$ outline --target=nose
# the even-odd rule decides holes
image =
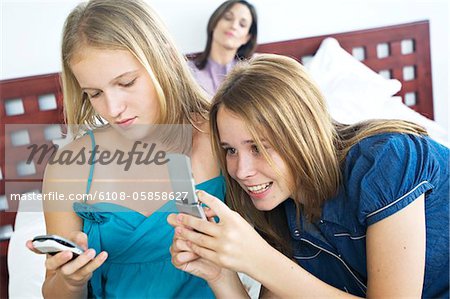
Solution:
[[[126,103],[124,99],[119,95],[115,93],[111,93],[107,94],[105,92],[107,105],[108,112],[112,118],[119,118],[121,114],[125,111],[126,107]]]
[[[235,20],[231,22],[231,28],[235,30],[239,27],[239,20]]]
[[[256,171],[253,159],[254,158],[248,155],[241,155],[243,156],[239,156],[237,160],[236,175],[237,178],[243,180],[251,177],[255,175]]]

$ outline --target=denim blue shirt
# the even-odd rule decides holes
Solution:
[[[284,202],[293,248],[294,257],[299,265],[320,279],[337,288],[359,296],[365,296],[367,288],[366,245],[366,231],[369,226],[399,211],[421,195],[425,194],[426,236],[426,249],[425,272],[422,298],[449,298],[449,149],[437,143],[429,138],[403,134],[380,134],[362,140],[351,149],[342,168],[342,182],[337,195],[325,202],[320,219],[312,224],[301,214],[297,223],[295,203],[290,199]]]

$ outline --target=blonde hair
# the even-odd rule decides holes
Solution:
[[[291,58],[270,54],[261,54],[247,62],[242,62],[231,72],[213,99],[210,115],[211,134],[213,150],[220,162],[222,169],[226,169],[225,152],[220,145],[220,138],[217,125],[217,116],[219,108],[223,107],[244,121],[252,137],[269,163],[273,164],[261,143],[263,138],[284,160],[294,181],[291,191],[298,210],[302,209],[310,220],[319,216],[324,201],[335,195],[341,181],[341,165],[350,148],[356,143],[366,137],[385,132],[393,132],[417,134],[426,134],[422,127],[403,121],[376,121],[361,123],[351,126],[335,123],[328,112],[325,101],[321,93],[300,64]],[[253,222],[256,228],[275,246],[286,253],[289,247],[286,243],[286,219],[281,219],[284,212],[279,207],[270,212],[262,212],[255,209],[247,193],[224,171],[227,183],[227,203],[249,220]]]
[[[71,124],[84,124],[94,128],[100,118],[94,110],[86,96],[82,92],[79,85],[70,68],[71,61],[83,47],[93,47],[102,49],[127,50],[143,65],[149,74],[157,92],[160,110],[156,123],[165,124],[185,124],[190,123],[195,126],[198,116],[206,121],[209,105],[205,95],[193,78],[184,58],[177,49],[164,26],[155,12],[141,0],[93,0],[86,3],[79,4],[69,15],[65,21],[62,40],[62,78],[66,123]]]

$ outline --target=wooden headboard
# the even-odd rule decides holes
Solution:
[[[273,53],[287,55],[301,61],[315,53],[323,39],[330,36],[336,38],[344,49],[351,53],[359,51],[360,55],[365,58],[361,61],[377,72],[381,72],[402,81],[402,88],[398,95],[402,97],[405,103],[415,110],[433,120],[433,103],[432,96],[429,27],[428,21],[412,23],[353,32],[333,34],[258,45],[257,52]],[[62,97],[60,85],[59,74],[46,75],[0,81],[0,171],[0,210],[4,210],[6,202],[5,193],[5,182],[17,177],[17,164],[24,159],[21,155],[23,147],[28,145],[13,145],[11,134],[15,133],[7,130],[7,124],[59,124],[63,122],[62,107]],[[6,265],[6,259],[8,244],[8,237],[13,229],[15,216],[15,212],[0,211],[0,234],[3,238],[0,243],[0,283],[2,287],[0,298],[6,298],[8,275]],[[21,133],[29,136],[29,143],[41,144],[46,138],[42,127],[35,129],[30,125],[27,133]],[[35,181],[40,185],[43,174],[44,166],[39,164],[34,173],[24,178]],[[414,78],[403,78],[404,67],[414,72]],[[5,148],[12,150],[15,154],[5,162]],[[377,54],[377,48],[382,49],[385,57],[379,58]],[[24,189],[17,192],[23,192],[30,191]]]
[[[60,86],[59,74],[51,74],[38,76],[0,81],[0,172],[0,281],[1,289],[0,298],[8,298],[8,287],[7,259],[8,240],[13,230],[17,207],[17,203],[7,200],[5,194],[6,182],[12,183],[14,190],[7,190],[11,192],[24,193],[31,190],[40,190],[45,165],[41,163],[35,163],[35,170],[20,179],[21,170],[19,166],[24,160],[27,155],[24,148],[30,144],[42,144],[51,142],[46,135],[46,126],[36,126],[36,124],[63,124],[62,103],[62,94]],[[16,124],[22,128],[16,132],[12,127]],[[16,139],[20,141],[26,140],[29,144],[17,143]],[[8,150],[7,161],[5,155]],[[5,213],[6,208],[11,211]]]
[[[401,83],[402,87],[398,94],[406,105],[430,119],[434,119],[433,106],[429,26],[429,21],[421,21],[412,23],[343,33],[332,34],[264,44],[258,46],[257,52],[286,55],[296,59],[301,62],[311,56],[316,52],[324,38],[333,37],[338,40],[342,48],[356,56],[367,66],[386,77],[398,79]]]

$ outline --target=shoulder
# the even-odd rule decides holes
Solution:
[[[46,166],[44,180],[50,180],[54,178],[61,179],[82,179],[88,177],[86,172],[90,165],[88,162],[91,154],[94,150],[94,145],[103,139],[107,138],[109,129],[107,128],[100,128],[87,133],[82,136],[73,140],[62,147],[59,147],[53,156],[49,160]]]
[[[346,158],[346,165],[351,166],[357,161],[364,159],[369,163],[396,162],[402,163],[407,159],[422,158],[426,158],[438,151],[444,150],[444,146],[440,149],[435,141],[425,136],[420,136],[411,134],[393,133],[385,133],[368,137],[360,141],[351,148]],[[392,159],[394,158],[399,158],[394,161]]]
[[[369,224],[374,223],[392,214],[406,206],[422,194],[432,189],[437,182],[436,178],[442,163],[436,156],[437,151],[442,150],[436,147],[436,143],[427,137],[405,134],[390,133],[372,136],[364,139],[355,145],[350,151],[343,166],[343,189],[348,199],[357,205],[360,220]]]

